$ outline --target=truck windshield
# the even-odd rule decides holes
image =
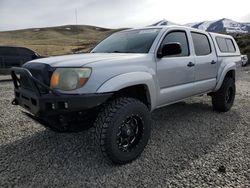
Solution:
[[[150,49],[150,48],[154,41],[160,30],[161,29],[144,29],[140,30],[135,30],[127,31],[116,33],[110,36],[97,45],[92,51],[92,53],[148,53]]]

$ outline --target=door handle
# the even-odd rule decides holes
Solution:
[[[192,67],[196,65],[192,62],[190,62],[186,65],[189,67]]]
[[[216,64],[216,61],[212,60],[211,64]]]

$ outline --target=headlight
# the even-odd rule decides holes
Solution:
[[[91,69],[89,68],[57,68],[52,75],[50,83],[50,87],[53,89],[58,89],[66,91],[69,91],[77,89],[83,86],[87,81],[90,76],[91,72]]]

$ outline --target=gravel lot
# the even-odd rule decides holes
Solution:
[[[0,73],[0,81],[7,81],[11,80],[11,76],[9,75],[1,75],[1,71]]]
[[[20,109],[10,105],[13,94],[11,82],[0,82],[0,187],[86,187],[194,187],[250,187],[250,72],[248,67],[240,72],[240,79],[237,84],[238,91],[234,107],[227,113],[217,113],[212,110],[210,97],[195,97],[180,103],[157,110],[152,115],[154,124],[150,141],[148,146],[140,158],[132,163],[121,166],[116,166],[106,162],[94,147],[91,130],[79,133],[65,134],[60,134],[47,130],[22,114]]]

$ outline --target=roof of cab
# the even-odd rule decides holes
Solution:
[[[151,26],[136,28],[124,30],[123,30],[119,32],[128,31],[138,30],[147,29],[163,29],[165,30],[173,28],[180,29],[187,29],[191,31],[205,33],[210,33],[208,32],[203,30],[195,29],[197,28],[192,28],[187,26],[175,25],[167,25],[163,26]]]

